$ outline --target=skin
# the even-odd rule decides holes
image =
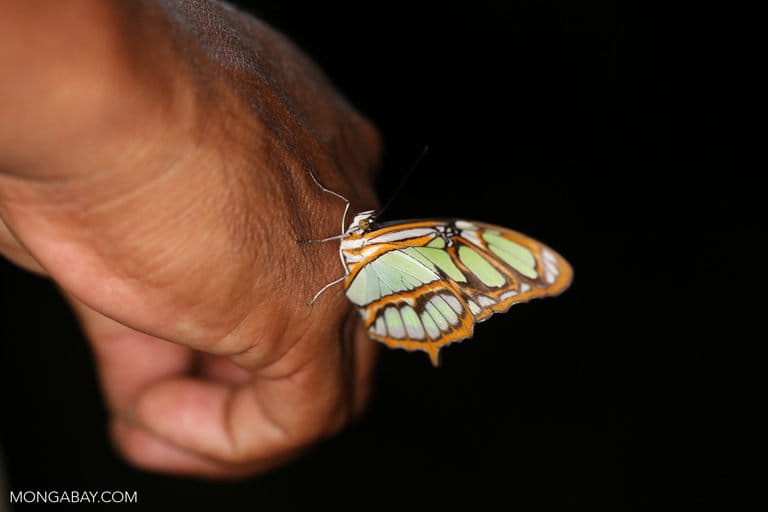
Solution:
[[[317,68],[285,38],[253,17],[211,1],[0,0],[0,174],[0,253],[21,267],[50,277],[71,302],[92,345],[104,394],[112,415],[111,430],[117,449],[134,465],[156,471],[212,477],[239,477],[261,472],[292,458],[313,442],[340,429],[364,408],[377,345],[369,340],[340,288],[331,289],[312,308],[306,304],[319,287],[342,274],[335,243],[300,245],[296,241],[338,234],[343,204],[314,185],[308,173],[312,169],[322,183],[352,199],[352,211],[376,207],[371,181],[380,158],[378,131],[341,97]]]

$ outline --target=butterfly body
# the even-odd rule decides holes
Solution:
[[[478,222],[459,220],[418,220],[377,225],[374,221],[374,211],[357,214],[341,239],[340,252],[347,272],[344,282],[346,295],[359,311],[371,337],[393,348],[425,351],[437,366],[440,348],[472,336],[475,324],[485,320],[493,314],[506,311],[514,304],[538,297],[557,295],[567,288],[572,278],[572,269],[565,259],[550,248],[524,235],[508,229]]]

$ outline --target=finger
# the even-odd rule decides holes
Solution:
[[[125,416],[131,415],[135,402],[142,391],[156,382],[186,374],[193,370],[194,352],[189,349],[131,329],[89,308],[70,295],[66,297],[74,307],[82,326],[92,346],[100,379],[106,400],[111,410],[117,414]]]
[[[215,478],[232,478],[251,475],[265,471],[290,460],[292,456],[281,459],[273,459],[267,463],[260,461],[254,461],[242,464],[228,464],[208,458],[174,445],[136,425],[130,423],[124,420],[118,419],[112,425],[112,437],[117,449],[128,462],[140,468],[153,471],[168,472],[182,475],[201,476]]]
[[[165,380],[176,378],[196,370],[208,377],[227,383],[242,383],[250,379],[250,374],[224,358],[202,354],[199,362],[193,361],[194,353],[188,349],[130,329],[96,312],[69,296],[93,347],[99,373],[107,403],[116,416],[113,422],[112,433],[116,446],[129,462],[144,469],[220,478],[243,476],[265,471],[292,458],[292,453],[281,457],[272,457],[267,461],[249,461],[241,463],[227,463],[206,457],[199,452],[178,446],[136,424],[134,406],[145,389]]]
[[[289,454],[317,439],[336,430],[347,418],[346,405],[343,401],[341,370],[340,343],[335,343],[291,373],[271,377],[256,376],[249,384],[237,387],[191,378],[180,378],[159,382],[142,392],[136,407],[138,422],[153,433],[173,444],[206,457],[229,463],[241,463],[252,460],[269,460]]]
[[[252,377],[251,373],[243,368],[234,364],[229,358],[207,354],[201,354],[199,362],[199,370],[198,374],[205,379],[232,385],[243,385],[249,382]]]
[[[0,253],[11,261],[23,268],[29,271],[40,274],[46,274],[45,270],[19,242],[15,236],[10,230],[2,218],[0,218]]]

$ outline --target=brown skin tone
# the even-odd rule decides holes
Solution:
[[[351,198],[353,211],[376,206],[371,183],[380,156],[377,130],[346,102],[311,62],[284,37],[248,15],[210,1],[0,0],[0,229],[0,252],[19,266],[51,277],[71,302],[93,347],[106,400],[112,413],[111,429],[116,446],[129,462],[150,470],[210,477],[237,477],[262,472],[295,456],[314,441],[337,431],[363,409],[369,385],[377,345],[368,339],[340,288],[331,289],[312,308],[306,304],[319,287],[342,274],[335,243],[300,245],[297,240],[338,234],[343,203],[319,190],[308,175],[311,168],[325,185]]]

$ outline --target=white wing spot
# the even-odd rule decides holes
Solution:
[[[545,260],[544,265],[547,276],[547,282],[552,283],[554,282],[559,274],[559,271],[557,267],[553,262],[549,260]]]
[[[440,330],[432,317],[427,311],[426,311],[421,314],[422,325],[423,324],[430,338],[434,339],[438,339],[440,336]]]
[[[379,335],[384,336],[387,334],[386,325],[384,318],[380,316],[380,317],[377,318],[375,325],[374,332]]]
[[[440,313],[436,306],[431,301],[426,303],[425,308],[426,311],[434,321],[438,328],[443,331],[448,332],[450,328],[448,323],[444,316]]]
[[[481,311],[481,309],[479,305],[475,302],[471,300],[467,300],[467,303],[473,315],[478,315]]]
[[[511,290],[501,294],[500,299],[503,301],[515,296],[516,294],[517,296],[517,291]]]
[[[461,303],[455,296],[446,294],[442,294],[441,296],[451,307],[457,314],[461,314],[463,312],[463,308]]]
[[[462,220],[456,220],[455,225],[458,229],[463,230],[477,230],[478,228],[476,225],[470,222]]]
[[[340,245],[343,250],[360,249],[365,243],[365,239],[361,238],[352,239],[348,238],[342,238]]]
[[[489,297],[482,295],[478,297],[478,301],[481,306],[485,307],[489,307],[495,305],[496,303],[494,300]]]
[[[403,319],[408,336],[412,339],[424,339],[425,335],[424,328],[418,315],[412,307],[408,306],[401,307],[401,316]]]
[[[461,236],[476,245],[476,246],[483,247],[483,245],[476,231],[466,230],[461,231]]]
[[[345,253],[344,256],[345,256],[345,260],[349,267],[350,262],[351,263],[355,263],[359,262],[363,260],[363,255],[357,254],[349,254]]]
[[[520,292],[523,293],[527,292],[532,287],[526,283],[521,283]]]
[[[385,319],[390,335],[395,338],[403,338],[405,334],[405,330],[401,316],[397,308],[390,306],[385,309]]]
[[[427,235],[434,234],[435,232],[434,228],[414,228],[412,229],[398,230],[383,234],[367,241],[366,245],[370,244],[383,243],[404,240],[415,238]]]
[[[459,319],[457,315],[447,302],[440,297],[442,296],[434,296],[430,301],[437,309],[440,313],[450,324],[455,325],[459,324]]]

